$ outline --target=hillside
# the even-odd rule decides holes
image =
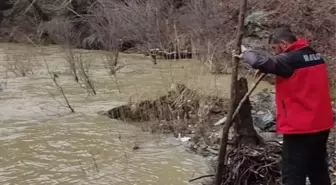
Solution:
[[[217,72],[222,72],[222,62],[229,52],[237,22],[238,10],[238,3],[234,0],[214,0],[210,1],[200,0],[75,0],[71,1],[65,0],[17,0],[13,2],[3,1],[0,5],[2,12],[0,17],[1,23],[0,36],[3,40],[13,42],[37,42],[70,46],[89,49],[118,50],[124,51],[128,50],[135,51],[145,51],[155,48],[169,52],[186,50],[204,62],[211,62],[215,67]],[[288,25],[301,37],[308,38],[316,49],[328,56],[330,65],[335,62],[334,52],[336,48],[335,37],[335,22],[336,8],[333,0],[291,0],[287,1],[273,0],[249,0],[246,24],[245,42],[255,47],[261,47],[265,49],[264,44],[270,31],[276,27],[283,25]]]

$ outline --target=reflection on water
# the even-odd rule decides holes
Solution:
[[[142,132],[140,128],[95,114],[99,111],[109,109],[128,101],[130,96],[133,101],[148,98],[153,98],[167,91],[172,81],[182,81],[190,86],[205,90],[211,93],[226,93],[228,77],[224,76],[219,77],[206,74],[195,61],[183,61],[176,63],[162,62],[154,67],[149,59],[138,55],[122,55],[121,59],[127,64],[118,74],[118,79],[122,93],[118,93],[115,80],[109,77],[102,61],[103,52],[95,52],[81,51],[92,64],[92,71],[94,83],[98,91],[97,96],[90,96],[67,74],[66,65],[62,51],[56,47],[35,48],[28,46],[9,44],[0,44],[0,80],[3,90],[0,94],[0,185],[7,185],[17,184],[22,185],[58,184],[65,185],[69,184],[98,185],[112,184],[125,185],[135,184],[140,185],[160,184],[165,185],[177,185],[188,184],[188,179],[203,173],[207,170],[206,160],[196,155],[187,152],[175,139]],[[15,77],[10,73],[6,73],[7,55],[22,55],[40,62],[43,66],[34,70],[34,74],[27,77]],[[71,104],[75,107],[76,113],[72,114],[66,109],[59,93],[53,86],[45,67],[41,61],[46,61],[51,69],[61,74],[59,81],[64,88]],[[139,146],[140,150],[133,150],[133,146]]]

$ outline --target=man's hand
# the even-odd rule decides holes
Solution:
[[[235,53],[235,50],[232,51],[232,56],[235,57],[242,59],[243,58],[243,54],[247,49],[245,46],[241,45],[241,53],[239,55]]]
[[[241,45],[241,53],[244,53],[247,49],[244,45]]]

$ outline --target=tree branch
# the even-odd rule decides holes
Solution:
[[[232,120],[233,119],[236,117],[240,110],[242,106],[247,99],[253,92],[261,81],[266,75],[267,74],[262,74],[257,80],[250,90],[246,93],[239,103],[233,114]],[[227,118],[228,117],[225,117],[221,119],[214,124],[215,126],[222,125],[226,122]]]
[[[196,178],[194,178],[188,181],[191,182],[205,178],[216,176],[213,174],[209,174],[211,175],[206,175],[200,176]]]
[[[225,167],[225,160],[227,151],[228,133],[233,121],[233,116],[235,111],[236,97],[237,99],[236,93],[239,64],[239,58],[238,58],[234,56],[232,58],[232,64],[233,68],[231,80],[230,102],[230,110],[227,119],[227,123],[224,125],[221,138],[219,154],[218,159],[218,164],[216,173],[215,178],[215,185],[221,185],[222,183],[222,177]],[[238,24],[238,29],[236,38],[235,43],[235,51],[237,51],[241,54],[241,46],[244,30],[244,23],[247,1],[248,0],[241,0],[240,6],[240,10]]]

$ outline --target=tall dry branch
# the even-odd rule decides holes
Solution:
[[[225,161],[227,150],[228,135],[230,127],[231,127],[233,119],[233,115],[235,111],[236,107],[235,107],[237,100],[236,94],[237,90],[238,73],[239,63],[239,58],[233,56],[232,59],[232,63],[233,69],[231,77],[230,103],[230,109],[229,114],[228,114],[226,123],[223,128],[222,134],[218,159],[218,164],[215,179],[215,184],[217,185],[221,185],[223,178],[222,180],[223,173],[225,169]],[[241,0],[239,17],[238,24],[238,28],[235,43],[235,51],[239,53],[241,53],[241,48],[242,40],[244,32],[244,25],[245,15],[247,4],[247,0]]]

